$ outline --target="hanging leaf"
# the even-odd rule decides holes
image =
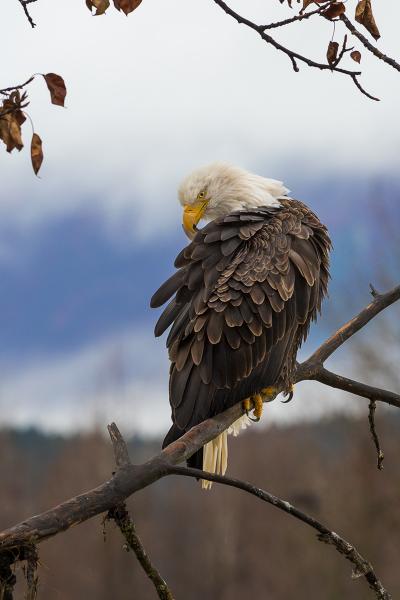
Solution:
[[[327,53],[327,60],[329,64],[329,65],[333,65],[335,62],[337,58],[339,47],[339,46],[338,42],[330,41],[328,46]]]
[[[95,8],[96,12],[95,11],[94,16],[96,16],[104,14],[107,9],[108,9],[110,5],[110,1],[108,0],[86,0],[86,4],[91,11],[91,8]],[[90,6],[91,3],[91,7]]]
[[[132,12],[141,4],[142,0],[113,0],[115,8],[118,10],[121,10],[127,15]]]
[[[355,16],[355,20],[364,26],[374,38],[376,40],[380,39],[380,34],[375,21],[372,10],[371,0],[359,0],[359,1],[356,7]]]
[[[328,7],[322,14],[327,18],[332,20],[333,19],[340,17],[340,15],[344,14],[346,10],[345,6],[343,2],[332,2]]]
[[[63,79],[61,76],[54,73],[42,74],[45,80],[51,96],[51,102],[56,105],[65,106],[64,104],[66,93],[67,93],[65,84]]]
[[[351,58],[355,61],[355,62],[360,63],[361,59],[361,53],[359,51],[355,50],[350,53]]]
[[[16,148],[19,152],[23,147],[21,132],[21,125],[25,122],[26,118],[20,109],[10,99],[6,99],[0,107],[0,115],[3,114],[0,118],[0,138],[6,146],[7,152],[11,152]]]
[[[40,168],[43,160],[42,141],[39,135],[35,133],[33,133],[31,144],[31,156],[32,166],[35,173],[37,175]]]

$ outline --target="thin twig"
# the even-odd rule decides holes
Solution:
[[[364,95],[373,100],[379,100],[367,92],[361,85],[357,77],[361,75],[361,71],[354,71],[333,66],[325,63],[319,63],[285,47],[265,32],[266,27],[258,25],[233,10],[222,0],[214,0],[215,3],[227,14],[236,20],[239,24],[243,24],[257,32],[265,42],[271,45],[289,57],[294,70],[298,72],[299,70],[297,62],[302,62],[308,66],[322,70],[326,70],[347,75],[361,92]]]
[[[400,64],[393,59],[389,57],[383,53],[377,48],[372,44],[369,41],[363,34],[358,31],[354,25],[348,18],[345,14],[340,15],[340,19],[351,33],[363,44],[365,48],[379,59],[388,64],[400,72]]]
[[[314,15],[319,14],[328,6],[329,6],[330,2],[326,2],[325,4],[321,5],[316,9],[309,12],[304,12],[287,19],[281,21],[259,26],[263,30],[267,30],[281,27],[300,21],[305,20],[309,18]]]
[[[136,556],[145,573],[152,582],[160,599],[161,600],[174,600],[172,593],[167,584],[157,569],[152,563],[136,531],[135,524],[128,511],[125,502],[121,502],[107,512],[107,518],[114,521],[120,530],[126,541],[127,548],[132,550]],[[108,426],[108,431],[112,442],[115,460],[119,470],[131,466],[131,463],[127,446],[123,437],[115,423]]]
[[[383,468],[384,454],[381,448],[379,438],[376,429],[375,421],[376,401],[371,399],[369,405],[369,414],[368,416],[371,435],[376,449],[377,455],[377,468],[382,471]]]
[[[37,573],[38,559],[37,547],[33,546],[25,549],[25,558],[27,562],[26,571],[27,591],[26,596],[26,600],[36,600],[38,592],[38,577]]]
[[[370,562],[363,557],[353,545],[343,538],[312,517],[297,508],[288,502],[247,482],[229,477],[210,473],[197,469],[179,466],[173,466],[169,468],[169,474],[191,477],[198,479],[203,479],[240,489],[272,505],[308,525],[317,531],[319,540],[334,546],[339,553],[345,556],[354,566],[353,577],[365,577],[370,587],[375,593],[376,597],[380,600],[390,600],[390,595],[377,577]]]
[[[345,35],[343,41],[341,50],[336,60],[334,61],[333,66],[335,66],[336,67],[341,61],[345,53],[349,52],[354,49],[352,48],[347,47],[347,35]]]
[[[146,552],[142,543],[136,531],[135,525],[127,510],[125,502],[109,511],[107,517],[115,521],[126,541],[127,548],[132,550],[146,574],[153,584],[160,600],[175,600],[167,584],[158,571],[154,566]]]
[[[18,85],[12,86],[6,88],[0,89],[0,93],[4,95],[9,95],[9,91],[10,92],[24,88],[25,86],[29,84],[35,79],[35,75],[32,75],[28,80],[23,83]]]
[[[37,1],[35,0],[17,0],[22,7],[26,16],[27,20],[33,29],[36,25],[33,20],[29,12],[28,7],[27,5]]]

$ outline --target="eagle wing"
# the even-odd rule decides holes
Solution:
[[[175,425],[183,431],[245,398],[278,381],[288,384],[299,344],[306,337],[310,321],[315,318],[327,289],[329,240],[326,229],[306,206],[299,202],[284,199],[281,208],[261,208],[233,213],[210,223],[197,233],[194,239],[175,259],[176,273],[165,282],[153,296],[151,307],[161,306],[173,296],[157,322],[155,333],[158,337],[172,324],[167,341],[171,363],[170,378],[170,401]]]

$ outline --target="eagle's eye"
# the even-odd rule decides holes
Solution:
[[[204,191],[200,191],[198,194],[197,199],[200,200],[204,199],[205,197],[205,191],[203,190]]]

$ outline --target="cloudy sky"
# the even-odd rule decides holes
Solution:
[[[39,180],[32,173],[27,148],[18,155],[0,152],[2,187],[0,206],[0,264],[4,282],[3,291],[0,401],[4,423],[36,424],[62,430],[119,417],[133,429],[149,432],[165,429],[168,421],[167,364],[162,342],[151,339],[153,319],[147,308],[149,294],[170,269],[172,258],[184,241],[180,228],[180,209],[175,199],[177,183],[192,167],[217,159],[229,160],[265,175],[283,179],[294,194],[308,201],[330,223],[340,242],[334,261],[337,282],[342,276],[346,257],[340,250],[368,247],[370,218],[348,230],[348,215],[364,206],[368,195],[397,186],[400,134],[398,126],[399,73],[362,51],[362,85],[382,99],[379,103],[366,99],[346,77],[302,67],[295,75],[287,58],[264,44],[254,33],[229,18],[212,0],[147,0],[128,18],[111,8],[105,16],[92,18],[83,1],[40,0],[30,8],[37,27],[32,31],[15,0],[2,0],[3,48],[14,49],[3,54],[1,87],[22,82],[34,72],[57,72],[64,77],[68,90],[66,110],[50,105],[45,83],[38,78],[30,87],[31,106],[27,110],[44,143],[45,159]],[[310,23],[292,25],[287,31],[276,31],[277,40],[323,61],[333,24],[320,20],[317,32]],[[383,38],[377,44],[389,55],[398,56],[398,10],[396,6],[375,2],[374,11]],[[287,17],[288,11],[277,2],[271,3],[249,0],[230,4],[260,23]],[[276,408],[279,419],[302,411],[285,407],[286,415]],[[334,38],[341,42],[344,33],[338,25]],[[30,122],[24,124],[26,140],[30,138]],[[135,282],[144,282],[140,291]]]

